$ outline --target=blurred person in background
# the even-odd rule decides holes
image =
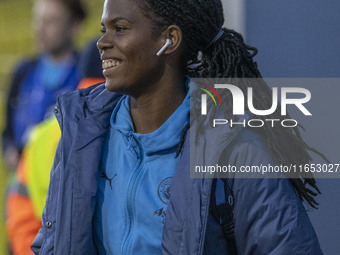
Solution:
[[[6,226],[12,251],[14,255],[18,255],[33,254],[30,247],[41,226],[41,219],[43,210],[45,203],[50,176],[50,170],[52,166],[55,153],[60,136],[60,131],[58,123],[54,115],[37,125],[30,131],[29,139],[23,150],[19,164],[16,172],[15,179],[11,187],[7,201],[7,209]],[[88,44],[80,55],[80,59],[79,64],[84,75],[84,77],[79,84],[77,88],[85,88],[98,83],[105,81],[102,72],[100,57],[96,45],[97,39]]]
[[[2,135],[3,155],[8,168],[15,169],[18,163],[22,149],[27,141],[29,131],[32,127],[51,115],[51,111],[58,95],[63,92],[67,91],[74,90],[82,78],[82,74],[78,65],[78,55],[75,49],[74,40],[80,29],[82,22],[86,16],[86,12],[81,0],[36,0],[33,11],[33,27],[36,38],[36,46],[39,53],[36,57],[29,59],[22,60],[14,71],[10,87],[10,92],[7,99],[6,120],[6,125]]]

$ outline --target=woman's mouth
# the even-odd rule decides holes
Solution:
[[[121,60],[113,59],[106,59],[108,60],[103,60],[102,63],[102,67],[104,70],[112,68],[117,67],[121,64],[122,61]]]

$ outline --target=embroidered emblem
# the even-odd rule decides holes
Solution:
[[[105,172],[102,172],[102,173],[101,177],[107,180],[108,182],[109,180],[109,184],[112,191],[112,180],[118,175],[116,174],[111,178],[108,177]]]
[[[170,188],[172,181],[173,178],[171,177],[169,177],[165,179],[159,184],[158,191],[158,195],[161,201],[165,204],[167,204],[169,202],[170,196]]]
[[[169,177],[165,179],[159,184],[158,191],[158,195],[161,201],[166,205],[167,205],[170,199],[170,188],[172,181],[173,177]],[[162,217],[162,221],[163,225],[165,223],[166,209],[165,209],[166,207],[165,206],[161,208],[154,211],[152,215]]]

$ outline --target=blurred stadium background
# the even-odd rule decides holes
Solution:
[[[33,38],[33,34],[31,30],[32,9],[34,0],[0,0],[0,130],[2,130],[5,113],[6,94],[8,90],[8,84],[11,72],[18,60],[24,56],[28,56],[35,53]],[[91,39],[100,33],[100,22],[103,4],[104,0],[83,0],[86,4],[88,12],[88,17],[83,26],[82,31],[77,41],[77,44],[79,48],[83,46]],[[7,255],[6,236],[3,219],[5,214],[4,203],[5,188],[9,174],[5,171],[0,156],[0,242],[0,254]]]

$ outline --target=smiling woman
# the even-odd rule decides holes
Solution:
[[[276,133],[263,127],[258,133],[252,130],[229,129],[223,134],[206,134],[199,136],[198,143],[205,143],[210,140],[219,141],[222,149],[211,152],[198,149],[188,142],[189,132],[196,133],[202,124],[199,119],[190,119],[190,99],[197,91],[195,83],[188,77],[237,78],[257,78],[262,81],[261,76],[253,59],[257,49],[245,45],[241,34],[223,27],[224,19],[221,1],[179,0],[105,0],[101,24],[103,33],[97,44],[102,59],[103,73],[107,80],[104,84],[62,95],[58,100],[57,115],[62,133],[52,171],[49,191],[43,216],[43,225],[31,248],[37,254],[322,254],[317,238],[299,197],[314,206],[313,191],[307,188],[307,183],[317,190],[314,179],[309,175],[304,184],[300,178],[294,179],[190,179],[190,151],[196,151],[195,156],[202,160],[210,153],[220,156],[220,151],[228,153],[226,165],[250,165],[260,163],[279,164],[288,160],[304,162],[309,160],[307,150],[296,129],[280,130]],[[263,82],[259,82],[253,101],[265,107],[268,102],[269,87]],[[224,115],[231,116],[231,108],[226,104]],[[293,145],[291,152],[286,153],[287,145]],[[244,92],[245,86],[240,84],[239,88]]]
[[[179,49],[182,37],[181,30],[178,26],[174,25],[168,27],[164,30],[157,29],[151,19],[145,16],[141,8],[133,1],[118,0],[118,1],[105,1],[102,23],[103,36],[98,40],[98,47],[100,51],[103,62],[104,69],[103,73],[106,78],[106,87],[108,90],[131,95],[131,113],[134,123],[136,132],[141,133],[149,133],[161,126],[164,122],[182,102],[186,93],[183,84],[185,80],[183,71],[178,69],[181,57]],[[167,37],[171,39],[171,44],[164,53],[165,57],[158,57],[156,54],[166,41]]]
[[[131,86],[139,83],[149,83],[143,79],[149,80],[154,75],[150,75],[151,70],[158,74],[157,68],[159,61],[153,52],[158,48],[156,43],[157,37],[153,36],[151,25],[151,21],[143,15],[142,11],[138,8],[137,4],[121,0],[123,1],[105,2],[102,23],[102,28],[103,36],[99,39],[98,44],[104,63],[108,63],[108,68],[104,68],[104,74],[107,80],[106,85],[108,89],[113,91],[121,90],[126,92],[129,90],[135,91],[124,86]],[[111,63],[120,63],[111,67]],[[121,88],[114,87],[119,85]],[[143,84],[142,87],[146,86]]]

